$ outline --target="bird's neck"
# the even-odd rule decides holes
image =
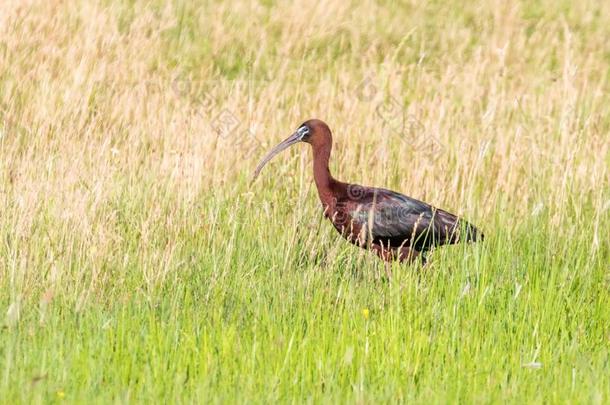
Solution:
[[[329,161],[331,150],[331,144],[313,145],[313,166],[314,178],[320,199],[323,205],[329,205],[335,197],[335,190],[338,183],[332,176],[329,169]]]

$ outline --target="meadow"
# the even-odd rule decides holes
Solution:
[[[0,4],[0,403],[506,403],[610,403],[610,3],[601,1],[405,1],[286,1],[3,0]],[[393,264],[389,281],[377,256],[346,243],[323,217],[312,177],[311,151],[300,144],[272,160],[254,184],[250,180],[259,158],[308,118],[326,120],[335,136],[330,169],[337,179],[396,190],[467,217],[485,232],[485,242],[437,249],[426,266]]]

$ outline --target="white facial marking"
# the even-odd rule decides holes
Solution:
[[[299,134],[299,138],[302,139],[307,135],[309,134],[309,129],[305,126],[301,126],[303,127],[298,128],[297,133]]]

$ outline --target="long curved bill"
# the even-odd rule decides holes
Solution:
[[[290,136],[272,149],[259,164],[255,170],[254,175],[252,181],[256,179],[265,165],[275,156],[290,146],[301,141],[303,136],[297,132],[295,132]]]

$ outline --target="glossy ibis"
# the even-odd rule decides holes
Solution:
[[[357,246],[375,251],[379,257],[386,261],[397,260],[411,262],[418,257],[425,263],[425,253],[435,246],[480,240],[484,237],[474,226],[452,214],[423,202],[387,189],[368,187],[346,183],[334,179],[329,170],[329,161],[332,145],[332,134],[327,124],[320,120],[312,119],[304,123],[289,137],[272,149],[255,170],[254,179],[258,176],[264,165],[280,152],[297,142],[305,142],[311,145],[313,153],[313,170],[314,178],[325,215],[344,238]]]

